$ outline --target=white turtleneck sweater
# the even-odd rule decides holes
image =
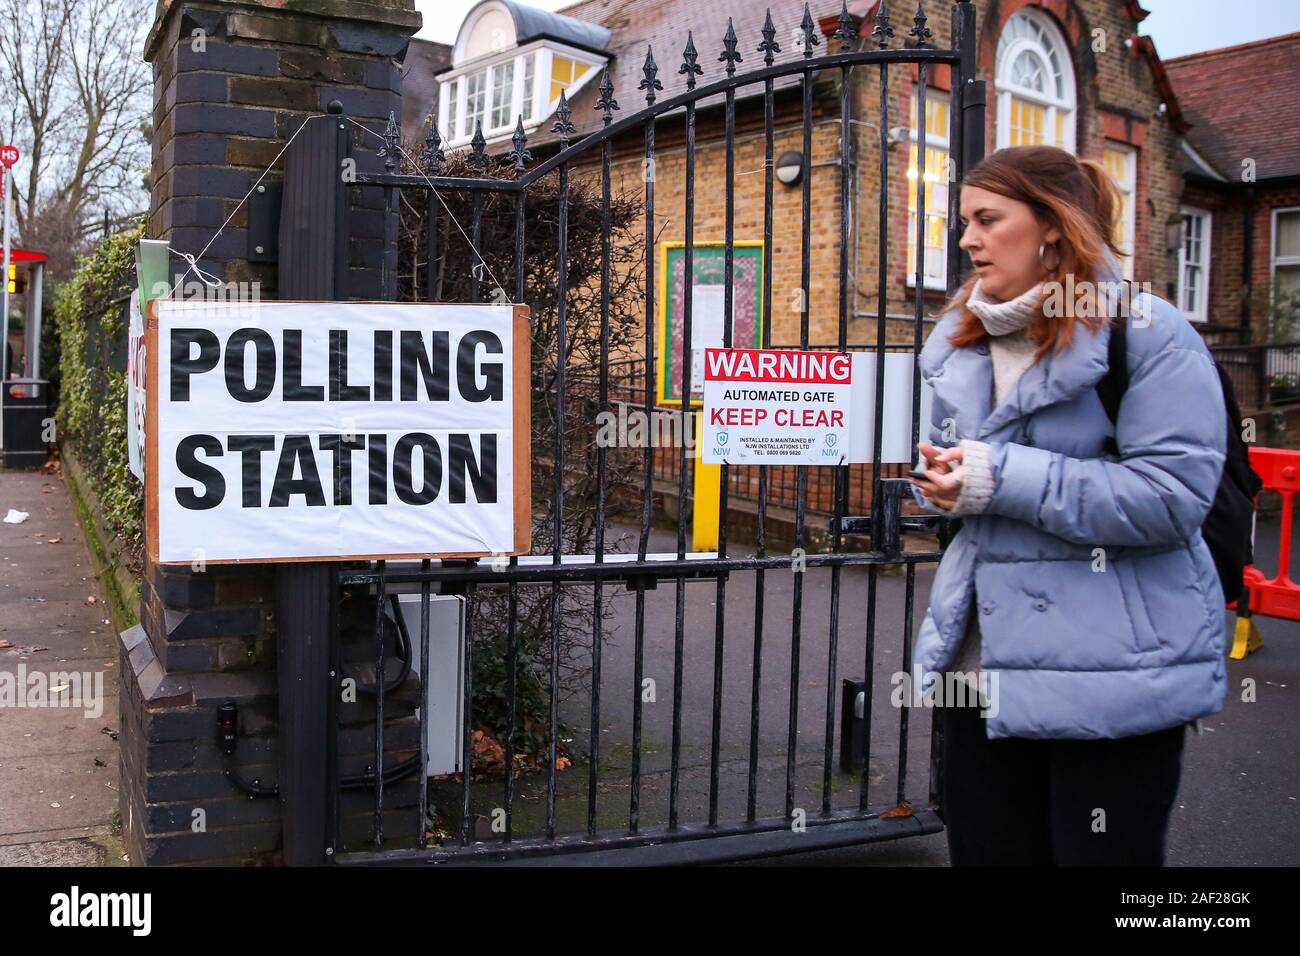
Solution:
[[[1036,286],[1015,299],[1004,302],[989,299],[976,283],[967,305],[990,333],[989,347],[993,370],[993,408],[998,407],[1011,395],[1024,372],[1032,365],[1037,344],[1029,336],[1028,327],[1037,311],[1042,289]],[[962,487],[952,514],[957,516],[982,513],[990,501],[994,487],[987,443],[970,439],[962,439],[964,474]],[[961,648],[948,670],[965,674],[968,685],[976,688],[980,665],[980,640],[977,610],[972,606]]]

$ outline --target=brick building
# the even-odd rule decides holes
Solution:
[[[1135,31],[1146,13],[1134,0],[991,0],[978,4],[979,71],[988,84],[987,149],[1034,142],[1054,143],[1107,164],[1125,196],[1122,244],[1133,251],[1125,270],[1167,298],[1176,298],[1181,232],[1181,135],[1189,129],[1152,42]],[[480,123],[490,151],[504,151],[520,114],[535,158],[547,156],[555,107],[562,88],[572,107],[576,141],[601,127],[599,79],[607,66],[624,116],[646,104],[639,86],[648,46],[660,66],[661,100],[686,90],[686,76],[678,71],[689,36],[699,51],[700,85],[725,75],[718,55],[730,20],[742,59],[737,74],[760,67],[764,5],[688,0],[589,0],[546,14],[510,0],[485,0],[467,14],[439,82],[438,102],[428,104],[449,147],[467,145]],[[852,189],[850,193],[849,342],[874,342],[878,298],[879,195],[889,194],[886,297],[890,339],[910,339],[915,300],[916,95],[919,71],[914,64],[888,70],[888,181],[881,190],[880,71],[872,66],[850,72]],[[814,76],[811,161],[813,230],[809,305],[811,343],[833,343],[838,332],[840,184],[840,71]],[[942,306],[946,289],[947,159],[950,84],[946,67],[937,67],[928,76],[923,308],[928,316]],[[772,342],[799,341],[801,188],[781,176],[775,188],[772,242]],[[737,89],[735,237],[737,243],[763,241],[763,94],[762,83]],[[694,242],[722,240],[725,204],[722,99],[719,95],[697,104]],[[684,241],[685,145],[683,110],[674,110],[656,123],[655,230],[661,245]],[[802,147],[802,92],[797,76],[775,82],[775,158],[797,164]],[[644,136],[638,126],[614,144],[613,189],[643,192]],[[770,5],[780,63],[800,59],[802,2],[778,0]],[[841,0],[814,0],[808,5],[820,35],[818,51],[837,50]],[[847,6],[862,49],[870,49],[878,2],[859,0]],[[949,3],[924,3],[933,46],[950,45]],[[914,5],[894,3],[889,9],[896,35],[890,47],[910,46]],[[600,159],[595,151],[575,160],[575,176]]]
[[[1191,126],[1180,157],[1186,186],[1180,203],[1189,227],[1180,260],[1182,275],[1179,304],[1191,318],[1231,327],[1232,337],[1224,335],[1224,342],[1256,343],[1295,340],[1300,290],[1300,158],[1294,146],[1300,137],[1300,101],[1295,94],[1300,77],[1300,32],[1172,59],[1165,63]]]

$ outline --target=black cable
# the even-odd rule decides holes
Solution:
[[[225,776],[239,789],[248,795],[250,799],[278,797],[279,793],[278,785],[263,786],[257,781],[247,782],[232,765],[228,758],[233,755],[223,755],[223,768]]]
[[[402,663],[402,669],[392,683],[384,685],[384,693],[390,692],[406,681],[412,671],[412,646],[396,595],[390,596],[398,637],[398,656]],[[231,764],[230,758],[234,754],[225,754],[222,761],[224,773],[228,780],[252,799],[279,797],[278,785],[263,786],[256,780],[250,782],[244,779]],[[419,769],[421,763],[419,754],[383,771],[384,784],[389,784],[403,779]],[[356,789],[374,785],[377,776],[372,769],[364,773],[341,778],[338,785],[343,789]],[[357,680],[356,685],[358,691],[369,694],[378,694],[378,686],[366,686]]]
[[[403,665],[397,677],[390,683],[385,684],[383,688],[385,694],[395,691],[410,675],[412,668],[412,646],[400,608],[396,594],[388,596],[393,610],[398,639],[397,654]],[[378,685],[366,685],[356,678],[353,678],[357,692],[372,695],[378,694]],[[342,668],[344,678],[352,677],[347,670]],[[382,675],[377,675],[376,681],[380,680]]]

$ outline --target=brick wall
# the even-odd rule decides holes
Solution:
[[[1271,277],[1273,212],[1278,209],[1300,207],[1300,185],[1281,188],[1260,188],[1254,214],[1253,246],[1254,250],[1253,263],[1251,310],[1251,319],[1254,341],[1260,342],[1270,340],[1269,316],[1270,312],[1269,300]]]
[[[1136,29],[1122,0],[1046,0],[1031,3],[1057,18],[1073,53],[1077,92],[1077,153],[1100,161],[1108,137],[1137,147],[1135,275],[1163,297],[1174,296],[1177,251],[1167,249],[1167,224],[1176,217],[1182,185],[1177,159],[1178,136],[1160,107],[1161,101],[1147,59],[1124,43]],[[878,291],[880,168],[880,69],[859,67],[852,72],[853,147],[856,163],[857,218],[850,269],[849,341],[874,342]],[[838,332],[839,260],[839,74],[819,79],[813,112],[810,337],[814,343],[834,343]],[[793,307],[799,287],[801,188],[774,186],[772,298],[773,342],[797,342],[800,316]],[[737,100],[735,171],[736,239],[762,239],[763,163],[762,98]],[[886,313],[909,318],[915,312],[915,291],[907,283],[907,142],[889,146]],[[695,237],[698,242],[723,238],[725,175],[721,112],[701,114],[697,127],[695,187]],[[660,119],[656,136],[655,227],[661,241],[684,239],[685,160],[679,113]],[[988,83],[987,149],[994,149],[996,112],[995,53],[1000,27],[1026,0],[994,0],[979,5],[979,70]],[[802,149],[802,105],[798,88],[778,93],[773,154]],[[613,191],[643,196],[641,137],[633,134],[616,144],[612,181]],[[917,70],[903,66],[890,68],[887,128],[908,125]],[[934,46],[950,44],[948,6],[928,4]],[[906,318],[888,324],[887,341],[910,342],[913,324]],[[577,175],[599,177],[598,152],[576,160]],[[943,292],[926,291],[923,314],[936,315],[946,298]],[[931,68],[930,85],[946,98],[947,70]],[[618,90],[625,113],[642,106],[641,96]],[[1105,52],[1093,52],[1093,30],[1103,30]],[[909,17],[894,15],[896,32],[905,37]],[[869,35],[872,24],[868,19],[859,30]],[[839,41],[829,40],[827,49],[839,50]],[[762,87],[741,89],[739,96]]]

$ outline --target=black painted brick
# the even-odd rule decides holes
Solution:
[[[216,610],[196,610],[188,612],[168,611],[166,617],[169,641],[224,637],[254,636],[259,633],[262,615],[258,608],[240,608]]]
[[[221,165],[225,160],[226,138],[212,134],[186,134],[174,137],[165,149],[163,160],[168,166],[197,164],[206,165]]]
[[[312,85],[304,81],[280,79],[274,80],[259,78],[235,77],[230,80],[229,99],[234,103],[303,110],[313,110],[318,98],[317,92]]]
[[[146,581],[157,594],[164,606],[181,609],[212,607],[216,594],[216,582],[212,577],[201,573],[197,574],[186,570],[156,568]],[[205,199],[199,201],[203,205],[197,209],[186,210],[187,214],[201,212],[207,214],[220,212],[220,204],[218,200]]]
[[[145,842],[145,862],[151,865],[165,865],[188,862],[211,861],[227,859],[242,859],[254,856],[274,854],[279,848],[281,836],[279,820],[264,824],[212,830],[199,834],[188,833],[148,838]]]
[[[186,103],[199,102],[207,104],[218,104],[225,103],[227,99],[227,76],[216,73],[180,73],[168,90],[167,104],[169,108],[176,103]]]
[[[278,58],[275,49],[245,44],[237,44],[214,42],[209,36],[204,53],[195,51],[187,38],[177,45],[177,71],[217,71],[221,73],[268,77],[276,76],[278,69]]]
[[[221,134],[269,137],[275,137],[275,115],[272,111],[239,106],[211,106],[192,104],[184,104],[176,107],[174,114],[174,130],[177,135],[194,132],[205,132]],[[174,192],[189,195],[204,195],[192,189],[178,189]]]
[[[401,112],[401,97],[392,92],[361,88],[347,88],[336,86],[323,86],[318,92],[318,105],[321,110],[325,110],[330,102],[337,99],[343,104],[344,112],[371,128],[371,122],[378,118],[386,118],[389,112]]]

